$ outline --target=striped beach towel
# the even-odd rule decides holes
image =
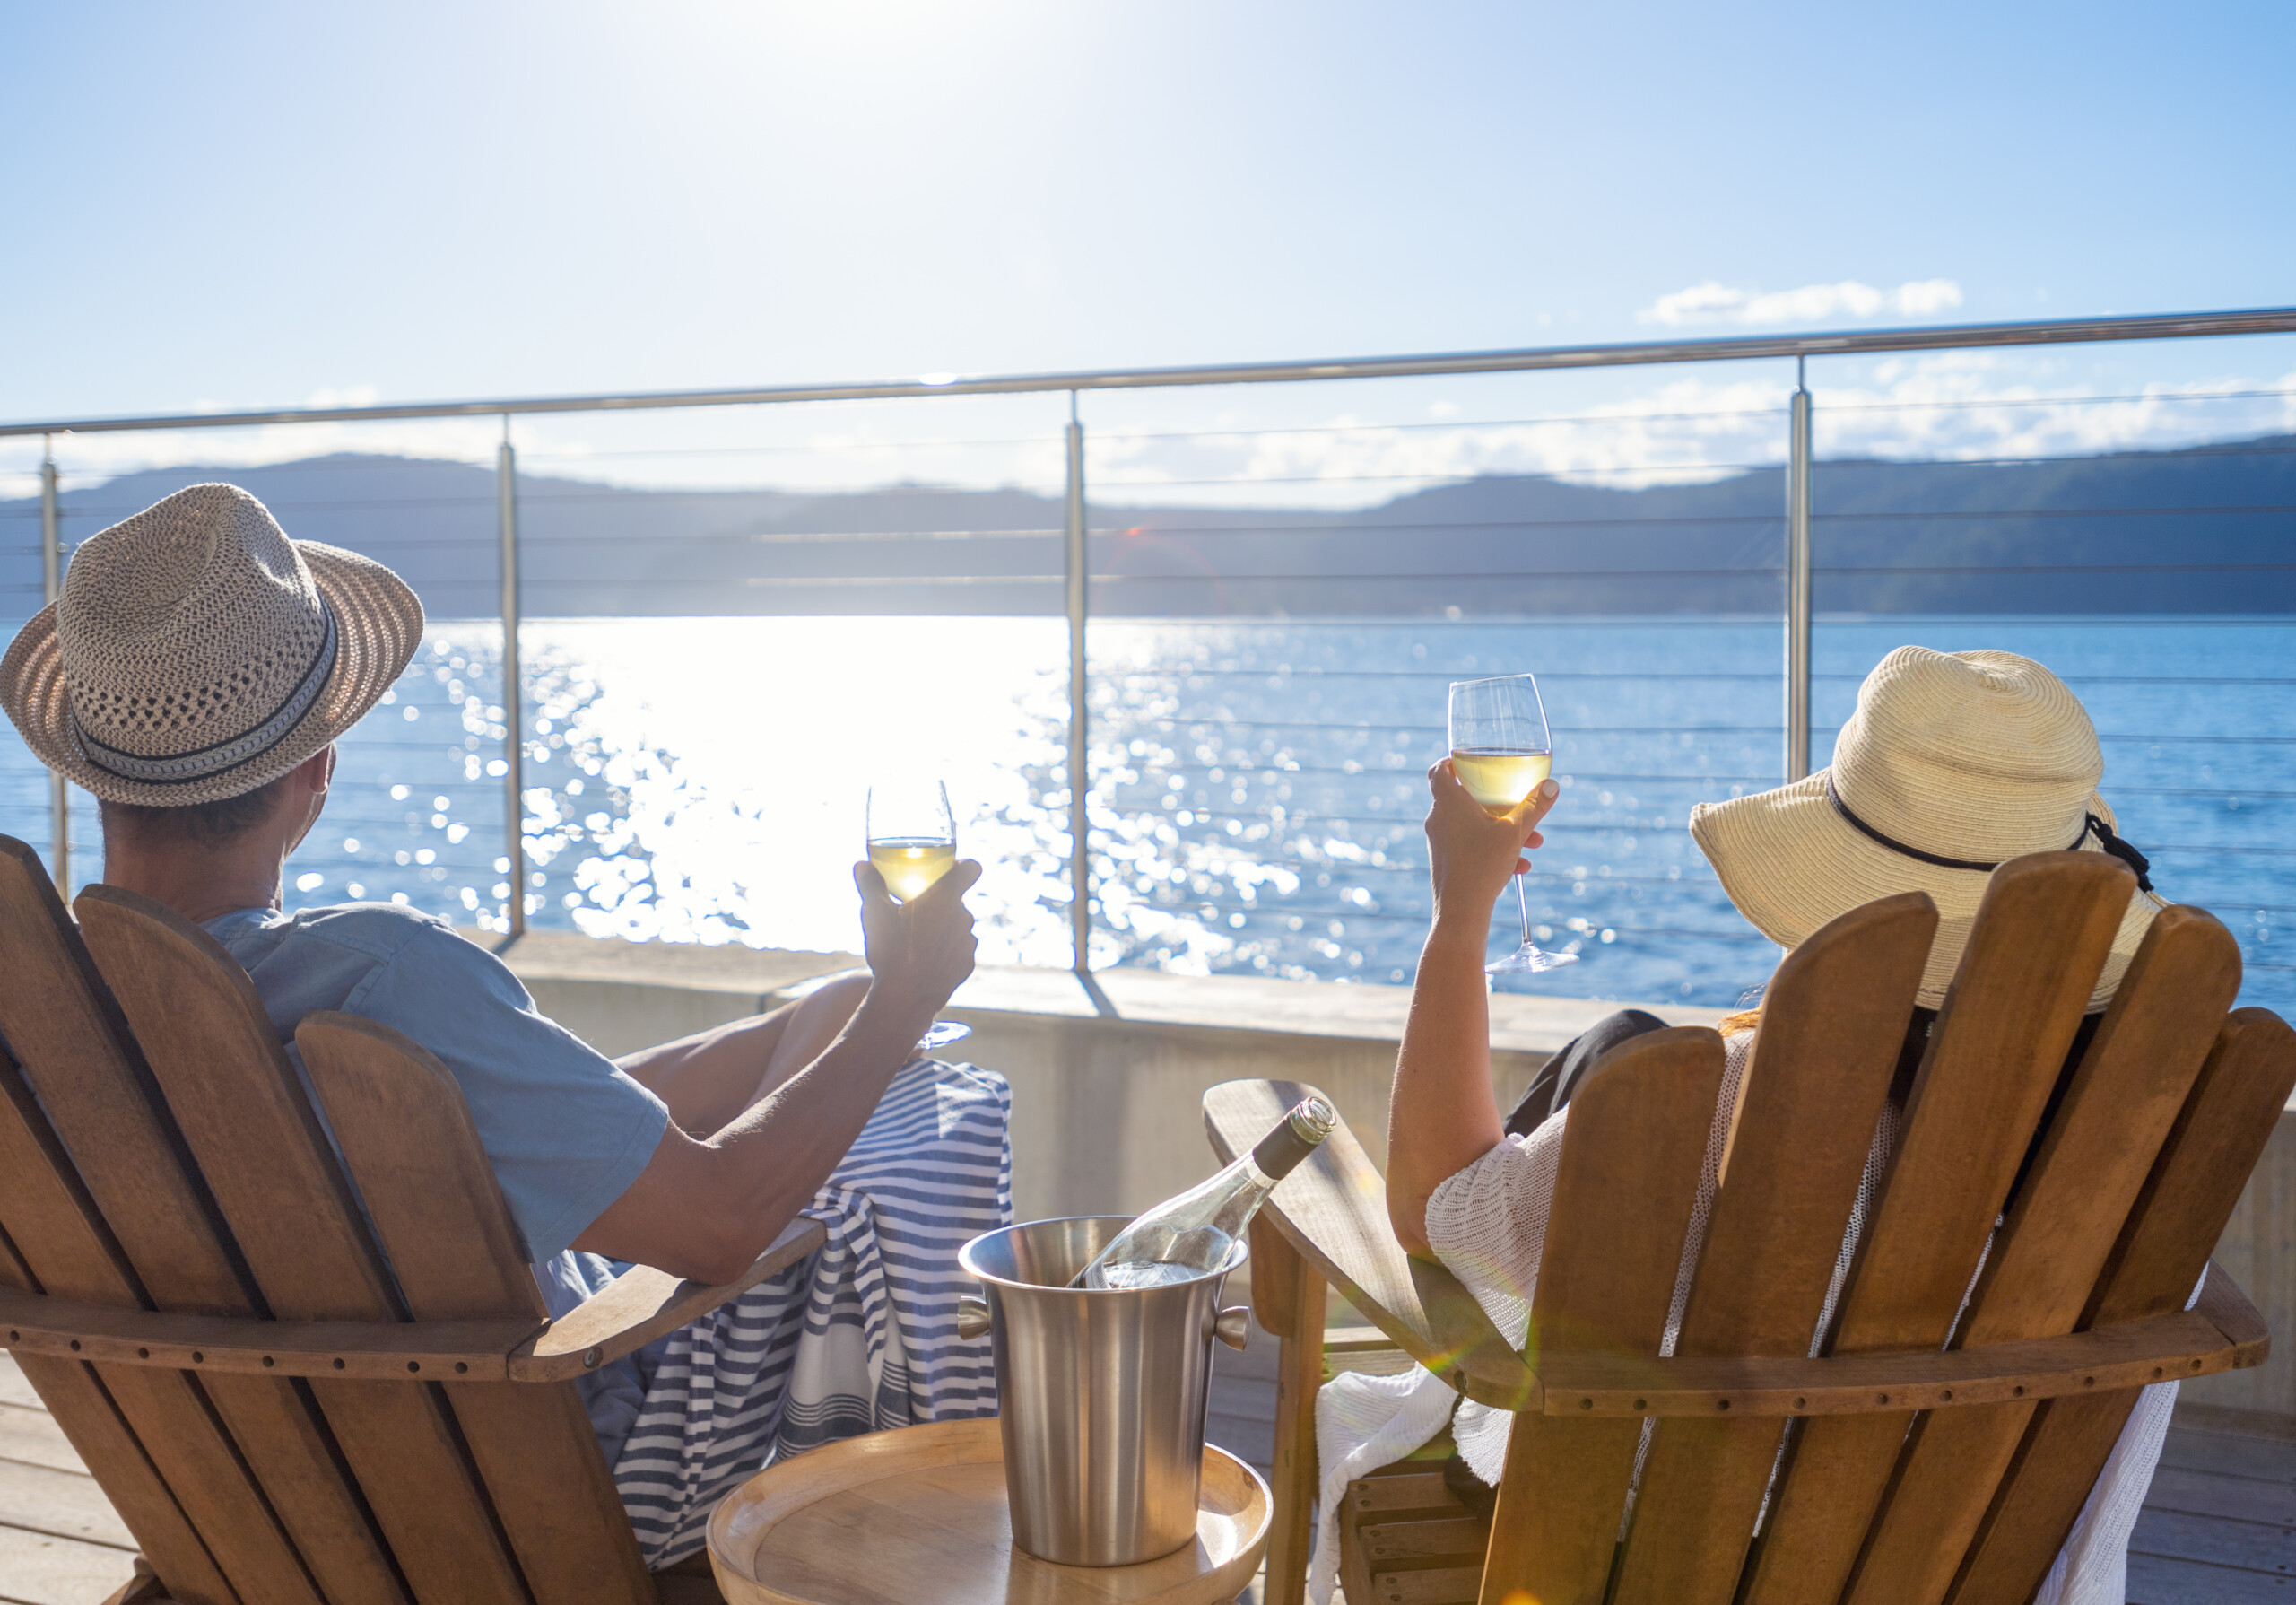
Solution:
[[[954,1328],[957,1298],[971,1286],[955,1260],[963,1242],[1011,1223],[1010,1089],[997,1074],[921,1058],[899,1072],[862,1133],[805,1213],[826,1226],[827,1243],[816,1252],[660,1342],[641,1410],[613,1470],[648,1566],[658,1570],[700,1549],[709,1514],[726,1492],[762,1468],[822,1444],[902,1425],[995,1415],[997,1405],[987,1339],[959,1341]]]

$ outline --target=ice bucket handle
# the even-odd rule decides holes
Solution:
[[[1252,1324],[1251,1313],[1247,1305],[1229,1306],[1218,1312],[1212,1325],[1212,1334],[1232,1349],[1240,1352],[1246,1349]]]
[[[1248,1306],[1236,1305],[1218,1311],[1209,1333],[1236,1351],[1243,1351],[1248,1345],[1252,1322]],[[972,1340],[989,1331],[992,1322],[990,1309],[984,1299],[975,1295],[963,1295],[958,1299],[955,1323],[959,1340]]]

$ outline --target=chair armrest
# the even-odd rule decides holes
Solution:
[[[2039,1400],[2205,1375],[2261,1365],[2270,1348],[2266,1324],[2234,1279],[2213,1262],[2195,1309],[2068,1334],[1938,1353],[1866,1354],[1822,1357],[1659,1357],[1543,1351],[1534,1369],[1510,1349],[1463,1287],[1439,1266],[1408,1256],[1388,1226],[1381,1177],[1343,1121],[1314,1156],[1277,1186],[1262,1215],[1394,1345],[1471,1397],[1499,1408],[1561,1416],[1639,1417],[1796,1416],[1851,1414]],[[1208,1136],[1223,1160],[1248,1150],[1299,1099],[1318,1092],[1303,1083],[1263,1080],[1222,1083],[1203,1096]]]
[[[98,1364],[184,1370],[370,1380],[508,1381],[507,1355],[537,1330],[530,1317],[431,1322],[293,1322],[154,1312],[0,1288],[0,1348]]]
[[[2261,1365],[2269,1356],[2270,1334],[2265,1320],[2233,1278],[2212,1258],[2194,1313],[2208,1320],[2233,1347],[2238,1357],[2231,1368],[2244,1368]]]
[[[547,1382],[571,1379],[631,1352],[656,1338],[693,1321],[820,1248],[827,1236],[822,1224],[802,1217],[791,1221],[742,1276],[725,1285],[712,1286],[681,1279],[650,1267],[635,1266],[509,1353],[507,1379],[516,1382]]]
[[[0,1288],[0,1348],[99,1364],[181,1370],[373,1381],[550,1382],[573,1378],[699,1316],[816,1249],[826,1236],[821,1224],[802,1217],[787,1227],[740,1279],[718,1287],[684,1282],[648,1268],[636,1267],[559,1322],[541,1327],[524,1317],[422,1322],[280,1321],[153,1312]]]
[[[2261,1352],[2231,1338],[2197,1309],[2070,1334],[1934,1353],[1866,1353],[1814,1359],[1753,1356],[1663,1358],[1546,1352],[1537,1360],[1545,1415],[1605,1417],[1764,1417],[1843,1415],[2028,1401],[2088,1392],[2099,1393],[2223,1372],[2260,1363]]]
[[[1262,1211],[1313,1269],[1340,1289],[1348,1303],[1413,1359],[1480,1402],[1508,1409],[1538,1409],[1540,1383],[1461,1284],[1438,1263],[1411,1257],[1395,1236],[1387,1217],[1382,1178],[1344,1120],[1313,1155],[1279,1184]],[[1251,1079],[1221,1084],[1205,1093],[1202,1104],[1212,1147],[1225,1162],[1248,1150],[1302,1097],[1323,1095],[1308,1084]]]

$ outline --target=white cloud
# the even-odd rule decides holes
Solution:
[[[1618,489],[1705,482],[1785,457],[1788,378],[1717,378],[1679,371],[1639,397],[1596,405],[1563,416],[1502,423],[1434,421],[1402,426],[1342,413],[1322,426],[1259,432],[1099,436],[1091,445],[1091,484],[1103,504],[1182,503],[1342,508],[1368,506],[1432,484],[1484,475],[1554,475]],[[2100,397],[2082,387],[2032,383],[2029,362],[1991,352],[1917,353],[1874,366],[1863,379],[1832,383],[1813,373],[1819,457],[1944,460],[2073,457],[2125,449],[2159,449],[2296,431],[2296,371],[2272,377],[2228,374]]]
[[[445,418],[361,424],[348,423],[63,434],[54,438],[57,459],[67,490],[140,469],[191,467],[233,468],[295,461],[340,452],[455,459],[491,467],[501,425],[494,418]],[[35,472],[41,443],[37,436],[0,441],[0,487],[13,469],[28,475]]]
[[[1733,287],[1711,281],[1665,295],[1636,314],[1639,322],[1666,327],[1721,323],[1771,327],[1843,318],[1866,319],[1888,311],[1905,317],[1927,317],[1961,306],[1963,293],[1955,280],[1938,278],[1903,283],[1887,291],[1857,281],[1808,285],[1785,292],[1765,292]]]
[[[1962,304],[1963,296],[1958,282],[1940,278],[1903,283],[1894,292],[1893,299],[1898,310],[1909,316],[1924,316],[1958,308]]]
[[[311,392],[305,405],[316,410],[371,406],[380,402],[379,388],[370,383],[340,388],[323,387]]]
[[[1528,407],[1506,422],[1480,421],[1443,392],[1385,397],[1385,406],[1338,409],[1300,428],[1255,428],[1240,411],[1222,407],[1137,430],[1106,424],[1087,434],[1092,503],[1110,510],[1141,504],[1344,508],[1373,506],[1424,486],[1483,475],[1554,474],[1619,488],[1709,480],[1784,457],[1789,372],[1782,367],[1768,376],[1681,368],[1654,371],[1641,393],[1543,415]],[[2120,449],[2155,449],[2296,431],[2296,373],[2222,373],[2180,382],[2118,387],[2105,397],[2025,353],[1968,351],[1909,353],[1845,370],[1813,370],[1820,457],[1941,460],[2076,456]],[[631,454],[605,422],[572,414],[517,422],[521,462],[529,470],[659,489],[759,486],[828,492],[904,482],[1059,493],[1064,471],[1060,437],[1052,427],[999,439],[935,439],[944,426],[927,413],[898,434],[880,435],[865,418],[728,450],[720,436],[668,434],[709,443],[658,456]],[[373,451],[491,465],[500,423],[491,417],[73,436],[57,442],[67,490],[141,467],[275,464],[336,451]],[[39,440],[0,440],[0,501],[38,495]]]

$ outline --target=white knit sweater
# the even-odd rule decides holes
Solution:
[[[1569,1111],[1567,1105],[1526,1138],[1509,1138],[1439,1186],[1427,1206],[1427,1237],[1437,1257],[1465,1285],[1513,1347],[1525,1343]],[[1319,1391],[1317,1409],[1321,1477],[1318,1540],[1310,1572],[1311,1598],[1327,1605],[1336,1574],[1335,1514],[1347,1481],[1422,1446],[1439,1431],[1454,1396],[1439,1377],[1417,1367],[1400,1377],[1373,1378],[1343,1374]],[[2126,1548],[2162,1447],[2178,1384],[2167,1382],[2145,1388],[2034,1605],[2119,1605],[2126,1597]],[[1730,1041],[1723,1084],[1661,1353],[1672,1354],[1718,1189],[1718,1169],[1753,1039],[1745,1034]],[[1450,1425],[1463,1458],[1487,1483],[1498,1481],[1512,1416],[1461,1400]],[[1899,1129],[1895,1109],[1885,1106],[1817,1330],[1826,1328]]]

